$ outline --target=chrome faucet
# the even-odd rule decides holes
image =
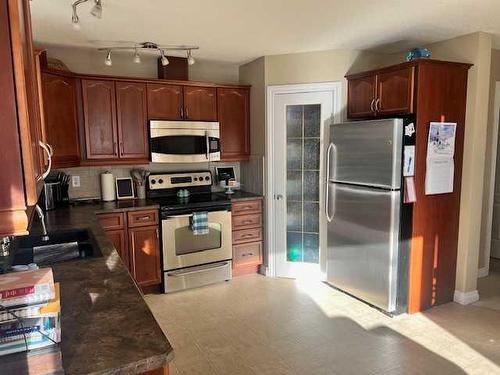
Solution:
[[[49,239],[49,237],[47,231],[45,222],[45,218],[43,210],[37,205],[36,204],[35,209],[41,222],[42,228],[42,241],[48,241]]]

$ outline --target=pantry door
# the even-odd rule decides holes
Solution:
[[[271,194],[270,194],[272,218],[269,222],[272,240],[270,255],[274,276],[294,278],[324,279],[326,267],[326,224],[324,204],[325,169],[324,140],[328,138],[329,125],[335,120],[334,113],[339,110],[334,106],[339,95],[339,87],[335,83],[333,87],[311,90],[310,84],[297,92],[283,92],[268,96],[272,102],[272,132],[271,165]]]

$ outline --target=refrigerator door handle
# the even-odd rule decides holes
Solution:
[[[330,143],[327,150],[327,162],[326,169],[327,167],[326,178],[326,182],[325,211],[326,217],[328,222],[332,222],[333,218],[333,214],[332,216],[330,216],[329,209],[330,204],[329,203],[329,194],[330,172],[330,166],[331,152],[335,144],[331,143]]]

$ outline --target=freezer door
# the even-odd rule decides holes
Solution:
[[[341,182],[394,189],[400,189],[403,119],[386,119],[384,120],[364,121],[335,124],[330,127],[330,143],[328,151],[329,164],[328,177],[330,181]]]
[[[330,284],[388,312],[394,311],[396,307],[396,301],[398,277],[399,228],[400,192],[334,183],[328,183],[328,208],[332,220],[328,224],[327,279]]]

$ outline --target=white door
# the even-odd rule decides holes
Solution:
[[[324,192],[325,178],[324,143],[328,136],[328,126],[333,120],[335,91],[331,89],[324,91],[274,94],[268,99],[272,101],[272,150],[271,185],[272,231],[271,250],[273,254],[274,272],[275,276],[296,278],[325,279],[326,255],[323,251],[326,247],[326,222],[324,210]]]

